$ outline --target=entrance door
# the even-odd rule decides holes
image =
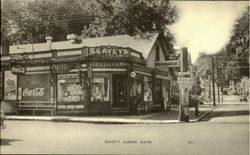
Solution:
[[[124,75],[120,75],[120,74],[118,75],[113,75],[113,81],[112,79],[113,89],[113,108],[124,108],[128,107],[127,98],[127,83],[126,76]]]

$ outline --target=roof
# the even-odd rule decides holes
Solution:
[[[143,38],[134,37],[127,35],[120,35],[104,37],[82,39],[82,43],[72,43],[69,41],[52,42],[51,45],[51,49],[54,50],[61,50],[79,48],[87,47],[106,46],[110,45],[111,46],[125,47],[129,47],[133,49],[142,53],[145,59],[146,58],[147,58],[149,53],[154,45],[154,44],[157,39],[159,35],[159,33],[154,33],[148,38],[147,39]],[[33,52],[37,52],[48,51],[47,43],[40,43],[36,44],[28,44],[20,45],[10,46],[10,53],[12,54],[17,53],[21,53],[28,52],[26,53]]]

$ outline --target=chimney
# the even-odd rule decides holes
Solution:
[[[68,39],[71,43],[75,43],[77,39],[77,35],[73,34],[68,34],[67,37],[67,41]]]
[[[188,70],[188,48],[186,47],[182,47],[180,53],[181,51],[180,55],[181,63],[181,72],[187,72]]]
[[[51,50],[52,44],[52,39],[54,39],[50,36],[46,36],[47,46],[48,50]]]

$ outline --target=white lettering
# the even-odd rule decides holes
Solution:
[[[124,49],[123,51],[123,55],[127,55],[129,53],[128,50],[129,49]]]
[[[44,92],[45,88],[37,88],[33,89],[25,88],[23,91],[23,96],[44,96],[45,90]]]
[[[107,53],[110,54],[111,54],[112,50],[113,49],[107,49]]]

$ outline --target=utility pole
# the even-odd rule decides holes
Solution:
[[[213,105],[216,106],[215,93],[215,85],[214,72],[214,63],[213,54],[212,56],[212,79],[213,93]]]
[[[180,103],[179,104],[179,113],[178,120],[181,121],[189,122],[189,87],[194,83],[194,79],[192,78],[190,78],[190,74],[188,70],[188,49],[184,47],[184,48],[181,49],[180,58],[180,71],[179,76],[177,80],[177,83],[179,83],[179,95],[180,93],[179,99]]]
[[[217,89],[218,93],[217,91],[218,97],[218,102],[220,102],[220,81],[219,68],[217,66]]]
[[[223,102],[223,83],[221,83],[221,93],[222,91],[221,98],[221,102]]]

